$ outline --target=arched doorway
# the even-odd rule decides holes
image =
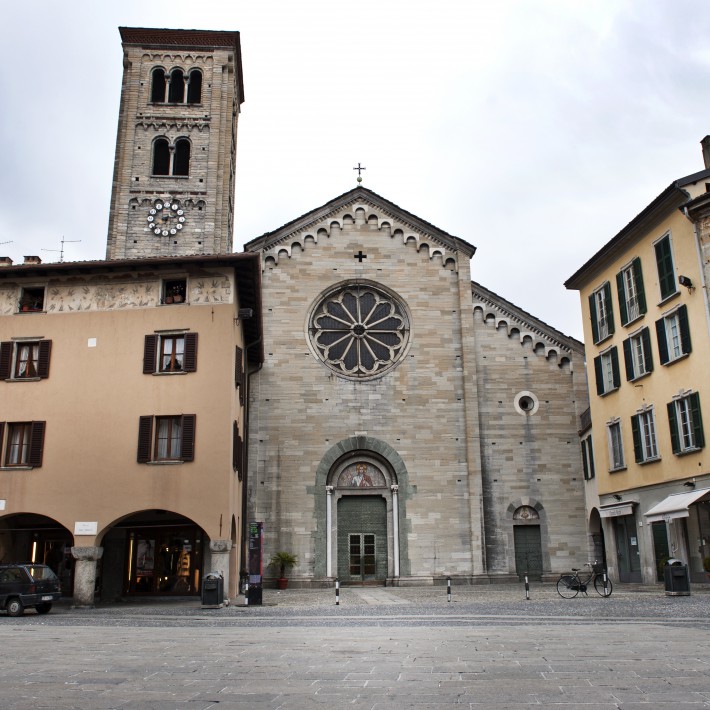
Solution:
[[[73,536],[69,530],[52,518],[42,515],[27,513],[21,513],[0,518],[0,562],[34,562],[48,565],[60,579],[63,594],[71,597],[73,590],[73,579],[74,561],[70,550],[74,543]]]
[[[398,526],[398,487],[393,481],[394,475],[384,462],[370,453],[363,452],[353,457],[347,457],[336,464],[330,473],[326,490],[328,497],[329,562],[330,574],[334,572],[342,584],[385,584],[387,579],[399,576],[399,552],[398,535],[394,534]]]
[[[102,543],[104,551],[101,561],[101,596],[104,600],[123,596],[194,596],[200,594],[203,561],[208,538],[202,529],[191,520],[174,512],[163,510],[150,510],[131,515],[119,521],[105,533]]]

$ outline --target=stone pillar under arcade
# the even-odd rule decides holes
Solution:
[[[72,554],[75,560],[74,580],[73,607],[79,607],[90,608],[94,606],[94,599],[97,567],[97,563],[103,554],[103,547],[71,547]]]

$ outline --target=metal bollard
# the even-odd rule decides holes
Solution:
[[[335,598],[336,600],[334,604],[339,605],[340,588],[340,584],[339,579],[336,579],[335,584]]]
[[[447,602],[451,602],[451,578],[447,576]]]
[[[250,582],[246,581],[244,586],[245,602],[245,606],[249,606],[249,583]]]
[[[608,578],[606,569],[605,569],[603,574],[604,588],[604,594],[607,599],[610,595],[609,596],[608,586]]]
[[[525,587],[526,599],[526,600],[530,600],[529,589],[529,581],[527,573],[524,578]]]

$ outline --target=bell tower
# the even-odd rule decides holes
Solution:
[[[130,28],[120,27],[124,70],[119,116],[107,246],[107,259],[115,259],[226,253],[232,253],[236,150],[238,117],[244,97],[239,32]]]

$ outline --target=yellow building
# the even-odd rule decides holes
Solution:
[[[710,181],[710,162],[706,159],[706,169],[673,182],[568,280],[565,287],[580,291],[590,396],[591,434],[582,444],[586,468],[595,472],[600,506],[589,515],[601,517],[607,564],[612,578],[624,582],[653,582],[660,579],[666,559],[676,558],[689,566],[691,580],[704,581],[703,562],[710,554],[710,467],[707,460],[702,410],[710,411],[710,383],[706,375],[710,351],[708,299],[698,225],[705,214]]]

